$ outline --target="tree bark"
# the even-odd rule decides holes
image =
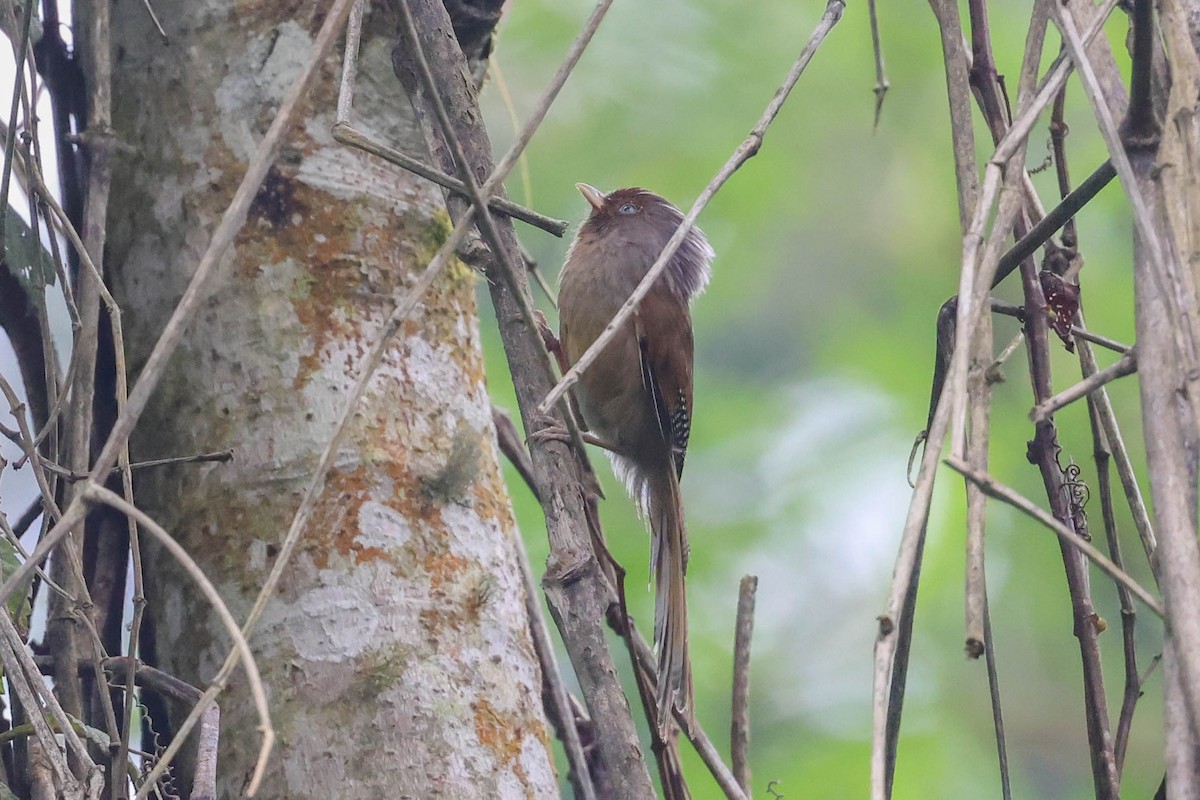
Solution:
[[[458,264],[437,282],[397,337],[367,394],[279,594],[251,641],[268,690],[279,743],[261,797],[508,797],[557,795],[537,666],[528,632],[517,554],[517,533],[498,463],[475,315],[475,273]],[[155,469],[141,478],[137,498],[199,561],[236,613],[249,609],[366,353],[396,300],[436,251],[448,230],[440,196],[418,180],[334,143],[331,134],[338,67],[332,60],[308,104],[311,111],[270,172],[213,292],[134,437],[136,460],[233,448],[233,463]],[[167,317],[325,13],[299,3],[176,0],[155,5],[172,41],[164,48],[139,2],[115,7],[114,127],[138,155],[116,171],[108,251],[135,372]],[[184,575],[164,553],[152,549],[147,560],[148,599],[159,667],[201,686],[224,660],[229,643]],[[423,143],[389,67],[387,36],[395,25],[372,9],[364,25],[355,123],[403,150],[423,152]],[[257,751],[258,735],[245,686],[237,680],[221,698],[220,794],[239,797]]]

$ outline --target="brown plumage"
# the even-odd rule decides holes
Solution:
[[[629,321],[580,379],[574,394],[583,423],[608,448],[616,473],[622,478],[652,532],[651,560],[656,590],[654,639],[658,658],[658,728],[667,733],[673,706],[691,717],[693,710],[691,670],[688,653],[685,573],[689,549],[679,484],[691,426],[692,404],[693,340],[689,304],[707,285],[713,252],[702,232],[694,227]],[[567,361],[573,365],[606,327],[656,260],[684,217],[678,209],[660,196],[639,188],[620,189],[605,195],[587,184],[577,185],[593,208],[573,241],[559,281],[560,338]]]

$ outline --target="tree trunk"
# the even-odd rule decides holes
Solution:
[[[282,585],[251,640],[269,695],[278,744],[261,797],[503,797],[556,795],[556,785],[517,560],[518,536],[498,466],[475,315],[475,275],[459,264],[437,282],[397,337],[369,389]],[[365,356],[391,308],[432,256],[449,230],[439,195],[409,175],[332,142],[337,66],[331,59],[308,103],[307,118],[269,174],[206,307],[199,315],[133,440],[135,460],[233,448],[232,463],[167,467],[141,473],[137,498],[199,561],[237,615],[244,616],[266,574]],[[137,153],[117,170],[110,215],[109,257],[135,374],[180,294],[283,94],[306,56],[325,14],[306,3],[159,0],[154,6],[172,41],[164,47],[140,2],[120,2],[115,9],[114,122],[118,137]],[[147,559],[148,608],[158,666],[202,687],[229,651],[229,641],[184,573],[160,550]],[[425,150],[388,60],[394,21],[372,9],[366,19],[355,117],[371,134],[413,154]],[[259,736],[245,684],[238,678],[221,698],[220,794],[238,797],[253,765]]]

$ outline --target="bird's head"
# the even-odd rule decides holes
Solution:
[[[648,268],[657,258],[685,217],[679,209],[663,197],[644,189],[635,187],[618,189],[606,194],[586,183],[577,183],[577,187],[591,207],[590,215],[580,228],[579,235],[618,248]],[[692,298],[699,294],[708,283],[714,252],[699,227],[693,226],[669,264],[667,271],[686,298]]]

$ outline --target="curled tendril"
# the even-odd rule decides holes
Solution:
[[[1064,482],[1061,487],[1066,494],[1077,533],[1084,538],[1090,541],[1086,514],[1084,507],[1090,499],[1090,490],[1086,483],[1080,479],[1081,471],[1080,467],[1072,461],[1062,471]]]
[[[776,800],[781,800],[785,796],[778,792],[775,785],[782,783],[778,780],[771,780],[767,786],[767,792]]]
[[[137,705],[143,724],[150,735],[150,755],[143,760],[141,775],[142,783],[157,764],[165,748],[160,739],[160,733],[154,728],[154,721],[147,706],[138,700]],[[156,794],[164,800],[181,800],[181,796],[175,781],[174,765],[169,765],[159,782]]]

